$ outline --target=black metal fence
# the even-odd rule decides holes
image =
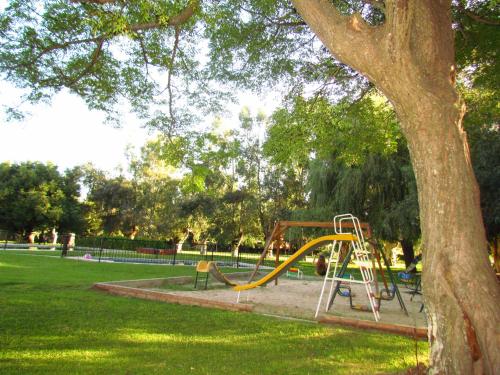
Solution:
[[[0,230],[0,250],[4,250],[13,249],[20,250],[24,249],[31,250],[60,250],[62,247],[63,236],[59,236],[58,242],[54,244],[40,241],[36,241],[35,243],[28,243],[28,241],[19,234],[15,233],[5,230]]]
[[[7,248],[9,240],[10,240],[9,232],[5,230],[0,230],[0,248],[5,250]]]
[[[198,261],[203,260],[215,261],[221,266],[244,268],[243,267],[253,268],[259,259],[262,249],[257,248],[241,247],[236,254],[231,251],[230,246],[221,246],[215,243],[201,244],[192,244],[184,243],[182,247],[170,241],[147,240],[141,239],[132,240],[124,238],[106,237],[77,237],[74,248],[62,253],[65,256],[79,258],[85,260],[131,263],[165,264],[176,265],[196,265]],[[264,266],[274,266],[274,261],[268,259],[264,262]]]
[[[104,262],[140,263],[149,264],[195,265],[201,260],[215,261],[220,266],[243,268],[254,268],[262,252],[263,248],[242,246],[241,245],[237,253],[231,252],[231,245],[223,245],[215,243],[197,244],[184,243],[182,247],[170,241],[165,241],[141,239],[130,239],[118,237],[92,237],[76,236],[75,243],[68,246],[64,245],[66,234],[58,235],[58,244],[40,243],[29,243],[23,238],[4,230],[0,230],[0,250],[49,250],[56,251],[58,255],[75,259]],[[274,267],[274,259],[267,257],[262,266]]]

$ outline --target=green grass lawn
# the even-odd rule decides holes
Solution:
[[[0,250],[0,374],[52,373],[57,374],[313,374],[359,374],[390,373],[416,365],[415,342],[408,338],[271,318],[247,313],[237,313],[113,296],[89,289],[93,282],[186,275],[194,275],[194,267],[94,263],[51,257],[26,255]],[[419,361],[424,361],[427,356],[427,344],[420,342],[418,346]]]

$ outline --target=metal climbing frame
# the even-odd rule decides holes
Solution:
[[[376,322],[380,319],[378,304],[372,289],[372,284],[374,284],[374,275],[372,267],[372,262],[370,258],[371,252],[365,248],[364,238],[359,220],[351,214],[343,214],[334,217],[335,234],[346,234],[352,232],[344,232],[342,228],[343,223],[347,221],[352,223],[352,227],[356,238],[355,240],[350,241],[350,248],[346,259],[349,259],[354,253],[354,263],[359,267],[362,278],[361,280],[351,279],[351,283],[364,284],[372,312]],[[329,310],[333,304],[334,298],[340,287],[341,283],[346,280],[343,277],[348,262],[344,262],[339,271],[339,262],[343,241],[334,241],[328,264],[317,307],[315,317],[318,316],[327,283],[331,281],[329,295],[325,307],[325,311]],[[335,262],[333,273],[331,271],[331,262]]]

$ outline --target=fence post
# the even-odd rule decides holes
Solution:
[[[161,261],[162,264],[167,263],[168,265],[168,250],[169,248],[168,241],[165,240],[164,250],[165,250],[164,254],[163,254],[164,256]]]
[[[65,257],[67,256],[67,252],[68,250],[67,246],[64,245],[66,242],[66,238],[65,240],[64,235],[62,239],[63,242],[63,246],[61,250],[61,258]]]
[[[177,245],[176,247],[174,243],[174,246],[173,261],[172,265],[175,266],[176,262],[177,250]]]
[[[103,248],[103,242],[104,238],[102,236],[100,239],[99,254],[99,264],[101,261],[102,254]]]

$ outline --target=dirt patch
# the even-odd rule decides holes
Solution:
[[[160,279],[120,281],[107,283],[98,283],[94,285],[95,289],[118,295],[181,304],[200,306],[227,310],[252,312],[283,317],[304,319],[314,321],[323,280],[319,278],[311,278],[300,280],[283,277],[279,279],[278,285],[272,282],[265,286],[238,293],[230,287],[210,279],[208,290],[194,288],[194,277],[176,277]],[[401,295],[409,315],[404,313],[396,297],[390,301],[382,300],[380,311],[380,321],[376,323],[372,311],[365,312],[351,309],[348,297],[337,296],[331,310],[325,310],[329,286],[325,291],[317,321],[324,323],[395,333],[422,339],[426,339],[427,328],[424,313],[420,311],[422,304],[420,294],[412,298],[405,286],[400,286]],[[368,299],[364,286],[357,284],[351,284],[354,305],[368,305]],[[226,276],[239,279],[237,283],[245,283],[249,274],[234,273]],[[200,283],[198,287],[203,288],[205,283]]]
[[[265,286],[240,293],[240,302],[252,305],[255,312],[305,319],[314,319],[323,281],[319,279],[298,280],[285,278],[280,278],[277,286],[274,282]],[[380,322],[399,324],[415,327],[427,328],[424,313],[419,311],[421,307],[421,296],[417,295],[411,302],[411,295],[405,292],[405,288],[401,286],[401,295],[409,314],[405,315],[396,297],[390,301],[383,300],[381,304],[380,317]],[[239,294],[228,287],[223,287],[212,284],[214,289],[190,291],[184,290],[168,290],[170,294],[180,295],[230,303],[236,303]],[[367,320],[374,320],[373,313],[354,310],[350,308],[349,298],[337,296],[331,309],[327,312],[325,311],[326,295],[321,306],[319,317],[331,315]],[[363,285],[351,285],[353,293],[353,303],[359,305],[368,305],[368,299]]]

